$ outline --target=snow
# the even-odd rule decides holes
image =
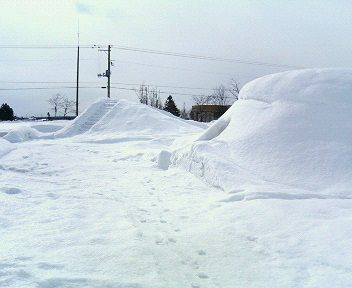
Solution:
[[[14,145],[11,144],[7,141],[0,138],[0,158],[4,155],[8,153],[12,150],[15,149]]]
[[[0,138],[0,287],[28,287],[159,288],[268,287],[272,288],[301,287],[315,288],[352,287],[352,270],[352,200],[347,192],[349,183],[347,177],[350,167],[343,161],[335,165],[342,174],[338,178],[333,172],[327,181],[321,167],[313,167],[319,171],[311,171],[305,166],[309,162],[301,155],[291,155],[301,146],[300,152],[313,161],[318,153],[323,167],[331,174],[328,154],[333,151],[340,162],[341,152],[349,160],[349,150],[333,150],[336,145],[343,149],[349,142],[348,123],[336,123],[348,118],[344,113],[349,104],[340,105],[338,95],[334,104],[324,103],[315,109],[310,101],[274,100],[243,99],[249,97],[250,88],[224,117],[215,123],[207,130],[146,106],[118,100],[99,100],[73,121],[68,121],[63,129],[39,128],[37,139],[26,138],[14,144]],[[269,148],[263,144],[277,145],[281,149],[280,141],[291,144],[286,148],[286,158],[303,161],[300,166],[281,158],[283,151],[276,153],[273,145],[270,157],[265,154]],[[267,83],[278,83],[291,75],[287,74],[267,76]],[[272,161],[270,168],[277,171],[275,182],[264,178],[273,174],[264,170],[267,161]],[[18,124],[13,123],[14,129],[9,129],[9,123],[0,123],[0,131],[20,131]],[[300,173],[293,175],[291,169],[306,170],[306,178],[299,182]],[[253,160],[263,150],[258,169],[253,169]],[[323,73],[326,80],[330,71],[317,70],[307,74]],[[244,143],[250,140],[255,142],[245,150]],[[340,76],[346,80],[350,71],[344,71]],[[336,142],[327,146],[334,133]],[[241,152],[235,152],[232,145],[237,145]],[[306,140],[311,150],[304,150]],[[331,75],[339,77],[335,69]],[[263,91],[271,90],[263,84]],[[293,119],[298,114],[303,120]],[[315,127],[322,122],[324,127]],[[284,168],[283,172],[274,165]],[[339,125],[340,129],[331,131]]]
[[[48,133],[51,132],[55,132],[63,128],[66,125],[57,125],[59,124],[55,122],[60,122],[64,120],[58,120],[60,121],[55,121],[54,124],[50,124],[53,122],[46,122],[45,124],[41,124],[33,125],[31,127],[36,130],[40,132]],[[67,124],[66,122],[65,124]]]
[[[163,150],[158,154],[157,162],[157,166],[161,169],[167,170],[169,167],[170,163],[171,153],[169,151]]]
[[[201,131],[204,126],[196,124],[192,121],[186,121],[174,116],[167,112],[152,108],[148,106],[126,100],[111,100],[99,99],[89,107],[78,117],[63,129],[55,133],[55,137],[67,137],[85,133],[105,135],[108,134],[127,133],[136,135],[140,134],[144,135],[146,134],[150,135],[188,133],[191,128],[195,131]]]
[[[93,133],[126,133],[154,135],[166,135],[164,134],[178,135],[183,133],[187,133],[191,130],[201,132],[200,125],[194,123],[194,121],[186,121],[167,112],[149,107],[149,106],[124,100],[118,100],[116,104],[113,108],[103,119],[93,126],[90,132]]]
[[[11,121],[1,122],[0,129],[0,136],[9,141],[15,143],[36,139],[41,137],[44,135],[41,133],[48,133],[57,131],[65,127],[70,121],[64,120],[59,120],[57,121]]]
[[[22,142],[30,140],[39,138],[40,136],[40,132],[30,127],[24,126],[20,126],[15,129],[8,132],[8,133],[2,137],[10,142],[15,143]]]
[[[239,198],[309,198],[313,197],[324,198],[352,198],[352,125],[351,116],[352,100],[350,96],[352,91],[352,70],[326,69],[313,69],[287,72],[266,76],[250,82],[241,90],[238,101],[216,122],[197,139],[191,146],[176,151],[172,159],[173,165],[184,167],[207,181],[228,191],[241,188],[247,191]],[[274,188],[283,192],[278,193],[272,190]],[[252,182],[249,186],[248,179]]]
[[[7,121],[1,122],[0,129],[0,135],[2,134],[6,134],[8,131],[16,129],[18,127],[22,126],[31,127],[39,131],[40,132],[54,132],[66,126],[70,121],[68,120],[64,120],[44,121],[40,120],[36,121],[23,121],[17,120],[19,121]]]

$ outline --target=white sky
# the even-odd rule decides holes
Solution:
[[[350,67],[352,63],[351,48],[352,25],[351,21],[352,1],[330,1],[326,0],[314,1],[234,1],[200,1],[184,0],[173,1],[127,1],[19,0],[0,0],[0,45],[26,45],[77,44],[77,23],[80,18],[81,44],[111,44],[177,52],[308,67]],[[209,93],[211,88],[222,83],[227,84],[232,77],[237,79],[242,85],[256,77],[288,69],[180,58],[113,50],[112,55],[116,65],[112,71],[112,82],[133,83],[142,83],[173,86],[204,87],[206,90],[191,90],[171,88],[159,88],[164,91],[202,94]],[[10,84],[5,81],[75,81],[76,61],[76,49],[0,49],[0,88],[75,86],[73,84]],[[46,100],[53,94],[60,93],[74,99],[76,90],[59,88],[51,90],[34,90],[12,91],[0,90],[0,104],[7,101],[18,116],[45,115],[50,108]],[[94,49],[81,49],[81,81],[99,81],[104,85],[106,79],[97,79],[96,74],[106,70],[106,55]],[[107,95],[105,89],[80,90],[82,109],[97,98]],[[112,97],[136,99],[134,92],[112,89]],[[179,106],[192,104],[192,97],[173,95]],[[102,86],[99,84],[81,84],[88,86]],[[124,85],[113,85],[120,87],[133,87]],[[154,66],[165,66],[174,68],[164,68]]]

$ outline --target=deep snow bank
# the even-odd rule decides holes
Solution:
[[[0,157],[1,157],[6,154],[15,149],[15,146],[9,142],[0,138]]]
[[[3,138],[9,141],[10,142],[15,143],[22,142],[30,140],[39,138],[41,135],[41,133],[37,130],[27,126],[19,126],[14,129],[9,131]]]
[[[247,189],[250,182],[271,188],[262,189],[261,193],[274,193],[272,187],[285,187],[289,190],[293,187],[300,189],[298,193],[318,195],[322,197],[352,197],[351,189],[352,185],[352,69],[307,69],[270,75],[260,78],[249,83],[241,90],[238,101],[212,126],[196,141],[189,147],[175,152],[172,157],[172,165],[181,166],[204,178],[209,182],[226,190]]]
[[[35,121],[16,121],[4,123],[0,123],[0,136],[10,142],[15,143],[23,142],[35,139],[44,138],[53,138],[53,132],[58,131],[64,127],[70,122],[67,120],[60,120],[58,121],[47,121],[43,122]]]
[[[146,105],[125,100],[108,99],[102,98],[93,103],[74,120],[65,122],[66,125],[52,125],[46,124],[27,126],[23,125],[19,126],[15,125],[13,129],[6,129],[10,132],[5,131],[6,135],[3,138],[13,143],[26,141],[34,139],[50,139],[66,137],[71,137],[83,134],[86,136],[96,136],[102,141],[107,138],[110,142],[121,141],[121,137],[124,137],[124,141],[143,140],[173,136],[179,136],[184,134],[197,133],[201,133],[207,126],[197,122],[184,120],[169,113]],[[128,139],[126,137],[127,133]]]
[[[125,100],[114,100],[100,99],[94,103],[89,107],[78,117],[63,129],[53,134],[56,137],[67,137],[85,133],[91,135],[107,136],[125,134],[157,136],[162,135],[179,135],[180,133],[199,132],[204,130],[197,124],[192,123],[176,117],[169,113],[152,108],[146,105]]]
[[[117,100],[117,104],[97,124],[93,126],[90,132],[95,133],[118,132],[126,132],[138,134],[158,135],[173,134],[185,133],[191,130],[196,131],[203,131],[200,127],[164,111],[152,108],[146,105],[125,100]]]

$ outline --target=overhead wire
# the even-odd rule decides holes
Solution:
[[[149,84],[133,83],[115,82],[111,82],[111,84],[121,85],[132,86],[138,86],[142,85],[151,87],[162,88],[186,89],[189,90],[213,90],[212,88],[200,87],[181,86],[171,85],[163,85]],[[9,84],[73,84],[77,82],[69,81],[1,81],[0,79],[0,83]],[[103,82],[93,81],[80,81],[80,83],[85,84],[100,84]]]
[[[64,89],[76,89],[76,86],[61,86],[59,87],[31,87],[11,88],[0,88],[0,91],[8,91],[27,90],[43,90]],[[177,95],[190,96],[204,96],[204,94],[185,93],[174,91],[158,91],[158,93],[163,94]],[[112,89],[123,90],[138,92],[138,88],[133,88],[121,87],[111,86]],[[97,89],[106,88],[104,87],[97,87],[99,86],[93,87],[87,87],[83,86],[79,88],[88,89]]]
[[[252,65],[264,66],[280,68],[306,68],[302,66],[290,65],[286,64],[272,63],[260,61],[245,60],[241,59],[217,57],[204,55],[177,52],[161,50],[158,50],[143,48],[119,45],[111,45],[113,49],[142,53],[176,57],[195,59],[202,60],[226,62],[233,62],[241,64]],[[77,47],[77,45],[7,45],[1,44],[0,48],[23,49],[71,49]],[[80,48],[102,48],[107,45],[80,45]]]

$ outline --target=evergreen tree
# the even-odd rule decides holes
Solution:
[[[14,113],[12,108],[6,103],[5,103],[1,105],[0,110],[0,121],[6,121],[10,120],[10,121],[14,120]]]
[[[164,108],[164,110],[169,112],[174,115],[179,117],[180,115],[180,111],[177,107],[171,95],[170,94],[165,102],[163,110]]]

